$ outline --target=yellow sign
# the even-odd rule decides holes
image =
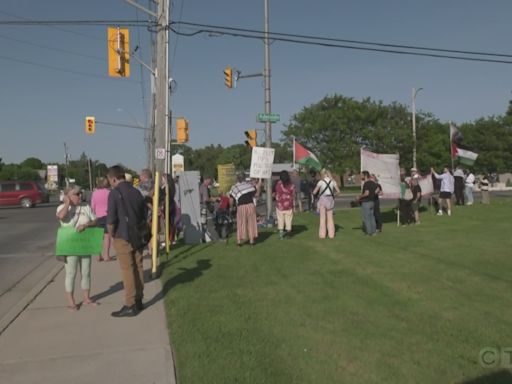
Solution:
[[[222,165],[218,165],[218,181],[219,185],[218,190],[225,193],[229,192],[230,188],[235,184],[236,178],[236,173],[234,164],[226,164]]]
[[[108,74],[112,77],[130,77],[130,62],[129,39],[129,32],[128,28],[108,27]]]

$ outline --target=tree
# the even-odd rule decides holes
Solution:
[[[40,159],[34,157],[30,157],[21,162],[20,165],[21,167],[36,170],[40,170],[44,168],[43,163]]]
[[[402,166],[409,169],[412,165],[412,156],[413,148],[411,115],[406,106],[395,102],[388,105],[366,98],[361,101],[335,94],[331,96],[327,96],[319,102],[304,108],[298,113],[292,116],[291,122],[283,133],[286,143],[291,143],[292,137],[308,147],[316,154],[323,165],[339,174],[360,168],[360,148],[363,147],[378,153],[399,153]],[[416,115],[417,123],[417,163],[421,171],[428,172],[431,166],[437,167],[450,163],[449,125],[440,123],[432,114],[419,111]]]

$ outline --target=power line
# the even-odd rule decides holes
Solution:
[[[313,40],[337,42],[385,47],[432,51],[451,53],[476,55],[493,56],[512,58],[512,54],[508,54],[476,51],[470,51],[450,49],[436,48],[421,46],[403,45],[355,40],[351,40],[336,38],[325,37],[310,35],[291,34],[287,33],[271,32],[269,33],[273,36],[278,36]],[[187,22],[182,22],[181,20],[178,22],[174,22],[170,24],[180,24],[204,28],[211,28],[243,32],[254,33],[263,35],[264,31],[259,30],[231,27],[202,24]]]
[[[88,55],[63,49],[51,47],[44,45],[42,45],[27,41],[0,34],[0,38],[13,41],[24,44],[36,47],[54,51],[63,53],[82,57],[96,60],[100,61],[105,62],[105,58],[103,58],[96,56]]]
[[[103,41],[104,39],[94,36],[89,35],[72,30],[60,27],[50,25],[46,27],[69,33],[74,34],[78,36],[84,37],[92,40],[96,40]],[[3,11],[0,11],[0,14],[2,14],[21,20],[32,20],[27,18],[17,15]]]
[[[155,23],[150,21],[124,20],[30,20],[10,21],[0,20],[0,26],[56,26],[60,25],[83,26],[96,26],[111,25],[134,26],[132,27],[141,26],[155,26]]]
[[[84,76],[97,78],[104,79],[108,79],[108,76],[99,75],[91,73],[84,72],[72,70],[65,68],[52,66],[40,63],[33,62],[25,60],[0,55],[0,60],[4,60],[16,62],[34,66],[41,68],[45,68],[61,72],[71,73],[72,74]],[[135,83],[135,81],[129,80],[125,80],[126,82]]]
[[[403,49],[397,49],[377,48],[353,45],[341,44],[336,44],[335,41],[344,42],[348,40],[301,35],[284,34],[269,32],[269,38],[276,41],[335,48],[339,48],[374,52],[429,57],[480,62],[486,62],[508,64],[512,64],[512,61],[481,57],[461,56],[455,54],[461,54],[483,56],[512,58],[512,55],[507,54],[441,49],[413,46],[403,46],[391,44],[360,42],[353,41],[353,44],[373,44],[373,46],[384,46],[401,48]],[[171,26],[178,23],[173,22],[170,27],[171,31],[179,35],[189,37],[204,33],[215,34],[254,39],[264,39],[263,32],[255,30],[246,30],[239,28],[223,27],[181,22],[190,26],[206,27],[190,33],[186,33],[178,31]],[[417,52],[413,50],[454,53],[450,55],[440,53]]]

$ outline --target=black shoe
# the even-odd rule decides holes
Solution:
[[[138,315],[139,311],[136,306],[137,305],[129,306],[124,305],[120,310],[112,312],[111,315],[113,317],[134,317]]]
[[[144,310],[145,307],[144,306],[142,302],[142,299],[138,299],[140,300],[135,300],[135,306],[138,311],[140,311]]]

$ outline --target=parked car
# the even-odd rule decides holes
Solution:
[[[0,206],[12,206],[19,205],[25,208],[29,208],[41,203],[45,203],[49,202],[49,194],[42,184],[34,181],[0,181]]]

